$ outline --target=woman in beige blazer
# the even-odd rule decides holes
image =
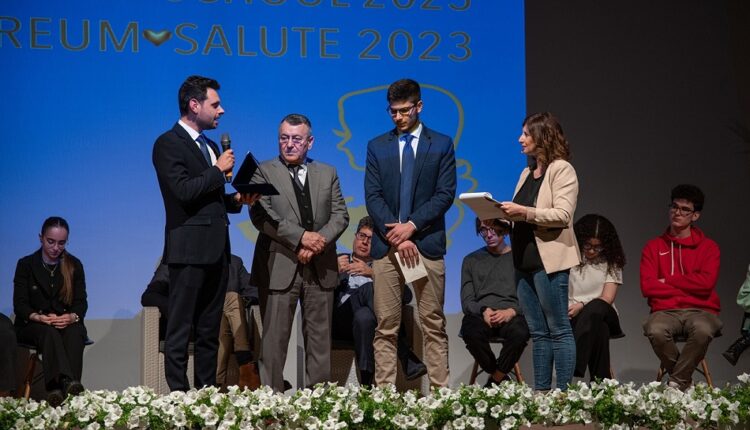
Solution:
[[[519,301],[529,326],[533,342],[534,386],[535,390],[549,390],[552,386],[552,369],[554,365],[556,376],[556,386],[564,391],[572,379],[575,362],[575,342],[568,316],[568,287],[569,269],[580,263],[580,254],[572,226],[578,191],[578,183],[575,170],[569,162],[570,151],[559,122],[552,114],[546,112],[529,115],[523,122],[523,132],[519,139],[523,152],[529,158],[529,166],[522,171],[512,202],[503,202],[500,206],[514,223],[512,240]]]

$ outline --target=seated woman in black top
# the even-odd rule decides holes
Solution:
[[[57,407],[67,395],[77,395],[84,389],[81,383],[83,351],[87,335],[83,320],[88,307],[84,271],[81,262],[65,250],[69,232],[68,222],[59,217],[51,217],[44,221],[40,235],[41,248],[34,253],[20,259],[17,264],[14,280],[14,301],[15,323],[19,342],[36,346],[43,357],[44,378],[48,394],[47,401]]]

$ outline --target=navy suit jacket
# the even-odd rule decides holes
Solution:
[[[238,213],[241,208],[233,202],[232,195],[224,193],[225,178],[221,171],[213,166],[209,166],[195,142],[178,122],[172,129],[159,136],[154,145],[152,156],[166,212],[165,241],[162,262],[168,264],[212,264],[218,261],[224,251],[229,255],[228,223],[227,211]],[[219,152],[215,142],[209,140],[209,146],[218,158]]]
[[[411,238],[423,256],[433,259],[441,258],[446,252],[445,215],[453,203],[456,189],[456,174],[455,157],[452,138],[429,129],[424,124],[417,147],[412,186],[412,205],[408,219],[416,225],[417,230]],[[371,249],[371,256],[376,259],[382,258],[387,254],[390,247],[385,238],[386,230],[385,223],[397,223],[400,210],[400,158],[398,140],[399,133],[395,129],[368,142],[365,181],[365,196],[367,210],[374,222],[375,228]]]

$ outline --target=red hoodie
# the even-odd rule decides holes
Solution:
[[[698,227],[691,226],[691,235],[686,238],[675,238],[669,234],[669,229],[661,236],[651,240],[646,244],[642,252],[640,268],[640,279],[642,295],[647,298],[652,312],[674,309],[701,309],[716,314],[720,312],[720,301],[715,289],[720,265],[720,251],[718,245],[712,240],[706,237]],[[658,280],[664,278],[664,283]]]

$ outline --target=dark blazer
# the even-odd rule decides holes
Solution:
[[[36,312],[45,314],[52,313],[59,315],[72,312],[78,315],[82,323],[87,311],[87,296],[83,266],[77,258],[66,252],[64,258],[69,259],[73,262],[73,299],[70,305],[65,304],[59,297],[59,290],[64,281],[59,266],[56,270],[54,276],[50,279],[50,273],[43,267],[41,249],[34,253],[22,258],[18,261],[14,278],[14,292],[13,299],[14,303],[15,323],[16,327],[25,327],[29,321],[29,315]],[[51,279],[55,286],[51,286]]]
[[[272,290],[285,290],[291,285],[298,267],[297,250],[305,229],[301,225],[301,216],[288,168],[276,157],[261,164],[259,170],[278,190],[280,194],[273,196],[263,196],[252,208],[250,214],[252,222],[259,231],[252,268],[253,283],[260,288],[268,288]],[[338,281],[338,271],[336,251],[336,241],[348,226],[349,216],[340,187],[335,167],[309,159],[307,163],[309,185],[313,214],[313,230],[326,237],[327,245],[321,254],[314,256],[311,262],[315,267],[320,285],[324,288],[334,289]],[[266,182],[258,173],[252,182]]]
[[[421,253],[427,258],[439,258],[446,254],[445,214],[453,204],[456,188],[456,168],[452,138],[429,129],[424,124],[417,147],[412,188],[412,206],[409,218],[416,226],[417,230],[411,238]],[[398,222],[400,199],[400,158],[398,140],[398,133],[395,129],[368,142],[365,181],[365,197],[367,211],[374,221],[375,229],[372,241],[371,254],[374,259],[383,258],[388,252],[389,246],[385,238],[386,231],[385,224]]]
[[[241,207],[235,204],[231,195],[224,193],[225,177],[219,169],[209,165],[195,142],[180,124],[175,124],[173,128],[160,136],[154,144],[152,157],[163,199],[166,213],[165,240],[162,262],[168,264],[211,264],[217,262],[224,251],[228,251],[228,221],[227,212],[239,212]],[[209,140],[209,146],[218,158],[219,151],[216,144]]]

